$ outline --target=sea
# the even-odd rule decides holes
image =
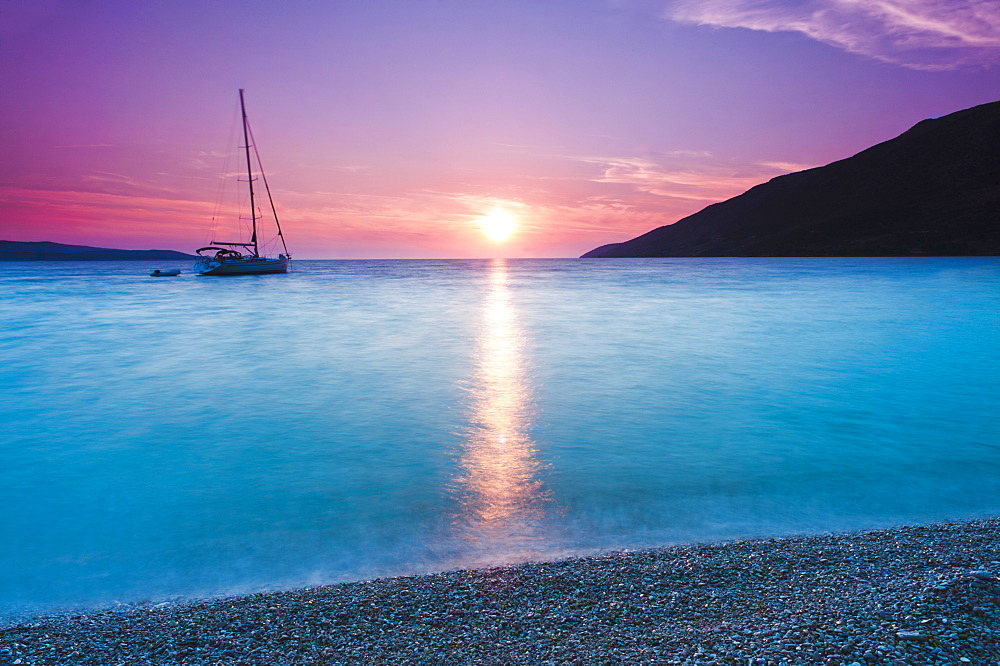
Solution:
[[[483,567],[668,545],[847,531],[997,515],[1000,504],[1000,258],[685,258],[679,259],[599,259],[296,261],[289,275],[206,277],[169,262],[3,262],[0,269],[0,618],[11,623],[38,615],[167,602],[471,567]],[[183,268],[178,277],[149,277],[152,268]]]

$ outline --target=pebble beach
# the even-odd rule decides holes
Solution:
[[[172,664],[243,666],[371,664],[741,664],[821,664],[832,666],[951,664],[1000,664],[1000,518],[853,533],[680,546],[476,570],[391,578],[180,604],[152,604],[86,614],[38,618],[25,624],[0,630],[0,665],[149,665]]]

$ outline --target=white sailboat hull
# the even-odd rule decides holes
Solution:
[[[246,183],[248,187],[250,216],[250,237],[248,241],[229,242],[211,241],[211,245],[196,250],[199,259],[192,269],[198,274],[214,276],[253,275],[288,273],[290,258],[267,181],[248,122],[244,99],[244,89],[239,89],[239,95],[242,120],[243,148],[246,160]],[[259,233],[262,211],[256,206],[254,183],[256,179],[254,169],[255,163],[258,177],[263,183],[274,225],[284,253],[275,258],[260,256],[274,239],[269,241]],[[210,255],[205,252],[215,253]]]
[[[211,260],[207,259],[199,262],[194,266],[194,271],[202,275],[246,275],[287,273],[290,261],[288,257],[271,258],[259,257],[245,257],[238,259],[229,259],[222,261]]]

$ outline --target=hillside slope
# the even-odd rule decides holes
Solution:
[[[1000,255],[1000,102],[993,102],[918,123],[902,135],[832,164],[775,178],[731,199],[710,206],[671,225],[660,227],[629,241],[602,246],[587,253],[582,257],[734,256],[859,256]]]
[[[51,242],[25,242],[0,240],[0,260],[15,261],[70,261],[93,260],[187,260],[196,259],[196,256],[170,250],[127,250],[63,244]]]

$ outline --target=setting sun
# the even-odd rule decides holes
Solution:
[[[496,208],[487,216],[478,220],[484,233],[492,240],[496,242],[505,242],[512,234],[516,228],[516,222],[514,216],[505,210],[500,208]]]

